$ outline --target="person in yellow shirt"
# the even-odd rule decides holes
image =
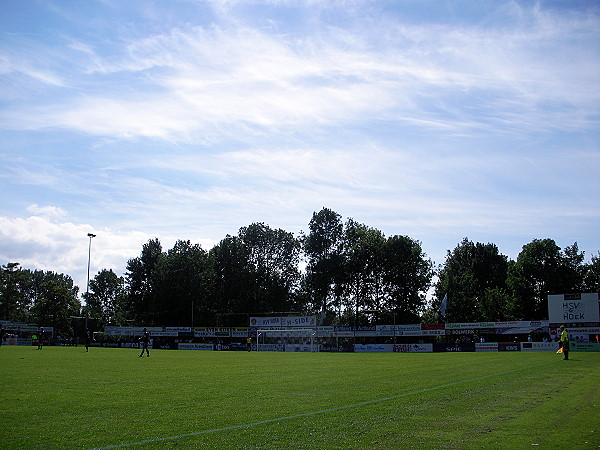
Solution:
[[[567,330],[564,327],[564,325],[560,325],[560,342],[564,357],[563,360],[568,360],[569,348],[569,339]]]

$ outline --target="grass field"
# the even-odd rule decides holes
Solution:
[[[57,347],[0,347],[0,449],[64,448],[69,449],[113,448],[438,448],[450,449],[493,448],[503,449],[538,448],[596,448],[600,447],[600,353],[573,353],[571,361],[562,361],[560,355],[546,352],[534,353],[506,352],[495,353],[379,354],[273,353],[182,351],[154,350],[149,357],[139,358],[137,349],[114,349]]]

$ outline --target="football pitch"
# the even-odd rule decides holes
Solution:
[[[137,349],[90,348],[89,354],[80,347],[0,347],[0,447],[4,449],[185,448],[261,449],[266,448],[350,448],[354,449],[439,448],[449,449],[592,448],[600,447],[600,353],[572,353],[570,361],[561,361],[562,356],[548,352],[447,353],[418,354],[219,352],[153,350],[150,357],[139,358]]]

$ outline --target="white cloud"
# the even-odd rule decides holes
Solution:
[[[561,127],[588,128],[590,118],[581,115],[584,110],[597,110],[600,99],[597,89],[600,67],[594,48],[572,47],[586,33],[598,33],[597,24],[588,19],[551,17],[547,14],[538,19],[532,18],[533,25],[510,30],[503,28],[405,25],[382,19],[386,34],[379,30],[324,28],[300,39],[291,35],[273,34],[243,26],[183,27],[140,39],[132,39],[109,57],[90,54],[90,73],[106,86],[102,91],[81,96],[68,94],[63,104],[31,108],[27,117],[14,116],[8,121],[28,121],[27,128],[50,127],[68,128],[94,134],[126,138],[141,136],[179,141],[210,140],[223,135],[265,134],[374,119],[399,120],[428,129],[456,128],[453,133],[498,130],[508,130],[507,123],[521,131],[550,127],[559,121]],[[138,80],[127,90],[105,81],[128,71]],[[72,42],[78,55],[92,53],[91,47],[82,42]],[[570,110],[560,110],[552,105],[568,105]]]
[[[38,206],[37,204],[33,204],[26,208],[28,212],[35,216],[40,216],[45,217],[51,219],[58,219],[64,217],[68,213],[61,208],[53,206]]]
[[[177,8],[169,9],[169,20],[138,22],[115,17],[114,29],[61,30],[61,45],[48,52],[48,43],[15,37],[1,63],[4,103],[0,115],[4,141],[0,158],[0,186],[9,196],[2,212],[0,258],[74,274],[79,281],[87,265],[87,232],[97,233],[92,250],[99,266],[123,270],[127,259],[138,255],[142,244],[157,235],[167,247],[178,238],[211,244],[257,220],[295,232],[305,229],[312,213],[325,206],[390,234],[409,234],[427,243],[447,236],[448,248],[465,236],[540,237],[563,233],[591,235],[600,211],[595,176],[598,170],[598,116],[600,101],[599,17],[569,7],[564,15],[516,1],[479,9],[490,12],[478,23],[465,15],[455,20],[409,21],[402,12],[413,12],[411,2],[382,15],[378,4],[366,2],[355,9],[327,3],[306,9],[292,20],[276,1],[259,11],[241,1],[216,4],[205,22],[195,22],[193,16],[177,17]],[[32,68],[40,72],[38,78],[23,75]],[[117,2],[110,9],[125,14]],[[27,218],[18,217],[29,204]],[[68,22],[77,23],[75,11]]]
[[[107,227],[97,227],[87,224],[64,221],[67,212],[53,206],[44,206],[32,205],[26,210],[33,215],[26,217],[0,217],[0,261],[4,264],[10,262],[19,262],[22,267],[34,270],[47,270],[70,275],[80,289],[80,293],[85,291],[87,280],[87,270],[89,243],[88,232],[96,235],[92,240],[91,249],[90,278],[94,277],[96,273],[103,269],[111,269],[120,275],[125,274],[127,260],[139,256],[143,245],[149,240],[158,237],[165,251],[172,247],[176,240],[185,238],[161,233],[153,234],[132,229],[126,231]],[[190,240],[201,245],[207,251],[217,243],[213,240],[200,237]]]
[[[54,207],[35,207],[27,208],[31,212],[42,212],[43,215],[34,215],[24,218],[16,218],[0,217],[0,260],[7,262],[19,262],[22,267],[34,270],[47,270],[72,276],[76,285],[84,292],[86,287],[89,238],[86,234],[92,232],[98,236],[93,239],[90,277],[103,268],[112,269],[122,274],[128,259],[139,255],[142,244],[152,237],[144,233],[132,231],[122,233],[103,229],[96,229],[89,225],[60,221],[57,215],[46,216],[47,211],[56,211]]]

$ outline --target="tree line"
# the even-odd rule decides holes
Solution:
[[[547,294],[576,292],[598,292],[600,288],[600,253],[585,264],[585,254],[574,244],[562,249],[551,239],[535,239],[523,247],[516,260],[510,260],[492,243],[475,243],[466,238],[447,254],[445,262],[437,268],[424,252],[420,242],[406,236],[386,236],[379,230],[349,219],[344,222],[339,214],[327,208],[313,214],[306,233],[298,235],[257,222],[241,228],[236,236],[228,235],[208,251],[186,239],[177,241],[173,247],[165,251],[157,238],[142,245],[141,254],[127,261],[125,276],[119,276],[111,269],[102,269],[89,282],[89,293],[82,294],[86,305],[82,307],[78,299],[79,289],[68,275],[21,268],[17,262],[2,266],[0,285],[0,318],[54,326],[58,334],[73,334],[73,318],[87,316],[100,328],[106,325],[184,326],[246,326],[251,315],[284,314],[318,315],[323,325],[364,325],[376,323],[457,322],[523,320],[538,320],[547,317]],[[445,295],[448,307],[442,311],[441,302]],[[427,295],[432,289],[434,298],[428,302]]]

